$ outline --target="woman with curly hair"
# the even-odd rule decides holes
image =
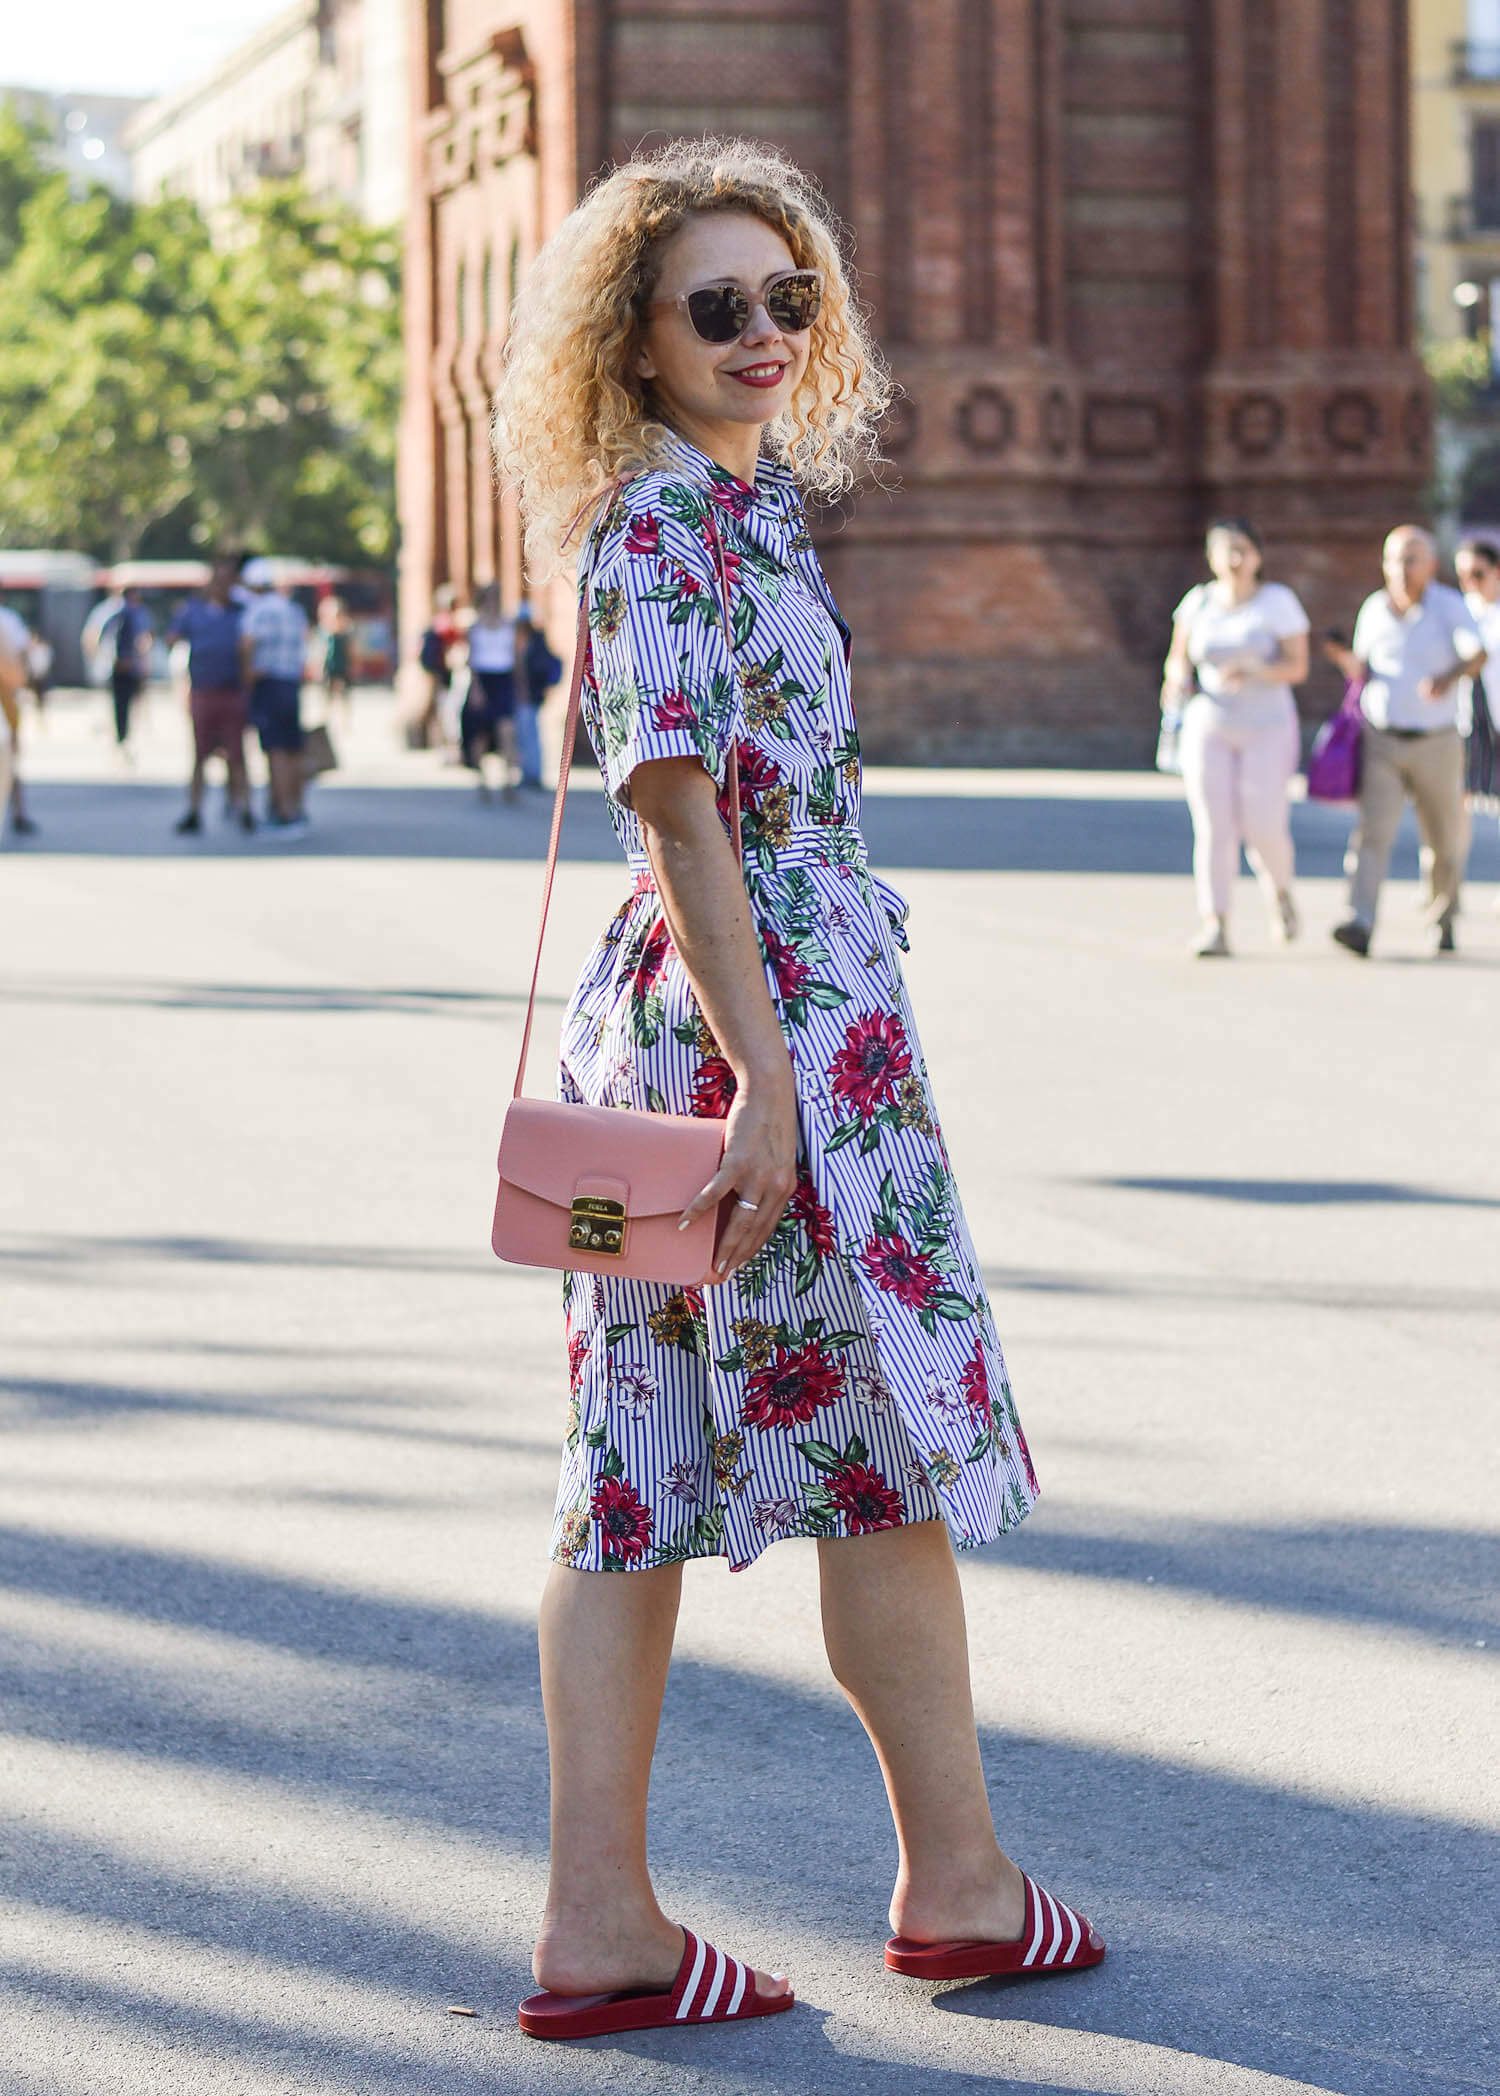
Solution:
[[[901,974],[905,904],[870,872],[859,827],[860,757],[850,695],[849,638],[806,531],[800,493],[836,496],[876,457],[876,428],[889,392],[821,196],[787,161],[743,142],[692,141],[617,170],[589,194],[539,257],[518,301],[495,424],[500,469],[519,487],[533,573],[555,569],[580,506],[594,508],[579,564],[589,623],[583,707],[635,887],[586,963],[564,1021],[560,1089],[566,1100],[726,1118],[723,1168],[690,1205],[685,1222],[733,1197],[715,1288],[682,1290],[576,1273],[565,1281],[572,1404],[540,1639],[552,1782],[551,1882],[522,2027],[554,2038],[770,2014],[792,2006],[791,1987],[718,1952],[662,1913],[646,1866],[646,1793],[686,1558],[724,1556],[738,1570],[778,1537],[817,1538],[827,1655],[879,1756],[900,1845],[886,1966],[923,1977],[1080,1970],[1105,1954],[1091,1924],[1028,1880],[997,1846],[978,1747],[955,1549],[985,1543],[1025,1516],[1037,1491],[982,1280],[946,1158]],[[744,856],[736,862],[728,817],[737,776]]]

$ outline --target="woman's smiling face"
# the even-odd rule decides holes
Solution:
[[[730,449],[753,462],[761,426],[785,411],[807,370],[811,333],[779,330],[762,301],[769,282],[799,266],[782,236],[751,214],[728,213],[691,216],[663,247],[653,299],[661,302],[709,285],[733,281],[745,291],[752,309],[744,335],[724,345],[701,340],[683,307],[661,305],[647,317],[637,358],[637,373],[650,382],[664,417],[686,437],[717,456],[726,438]],[[718,432],[720,442],[704,441]]]

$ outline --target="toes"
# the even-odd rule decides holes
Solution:
[[[778,1974],[765,1974],[756,1969],[754,1976],[756,1993],[763,1998],[779,1998],[791,1991],[791,1983],[786,1976]]]

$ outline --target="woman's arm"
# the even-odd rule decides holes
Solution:
[[[1161,709],[1167,711],[1179,707],[1190,694],[1193,678],[1192,667],[1189,657],[1189,638],[1187,622],[1180,619],[1174,623],[1171,645],[1164,667],[1164,675],[1160,698]]]
[[[715,1207],[729,1193],[756,1204],[757,1213],[734,1207],[716,1257],[720,1272],[731,1271],[753,1256],[770,1237],[796,1184],[797,1108],[791,1061],[768,986],[744,884],[717,810],[715,784],[697,757],[668,757],[641,763],[630,776],[631,803],[640,821],[668,929],[705,1018],[736,1079],[736,1095],[728,1116],[723,1167],[684,1212],[683,1226]]]
[[[1266,676],[1268,681],[1280,680],[1295,686],[1306,680],[1310,671],[1310,646],[1308,632],[1282,637],[1276,656],[1268,666]]]

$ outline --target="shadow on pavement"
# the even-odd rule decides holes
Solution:
[[[1283,1206],[1328,1205],[1413,1205],[1500,1209],[1500,1198],[1446,1192],[1397,1183],[1374,1181],[1254,1180],[1121,1176],[1086,1180],[1081,1183],[1129,1190],[1190,1195],[1222,1200]]]
[[[1500,1902],[1500,1842],[1483,1830],[1328,1802],[1161,1760],[988,1730],[983,1743],[1002,1828],[1030,1870],[1091,1912],[1113,1945],[1100,1971],[1016,1990],[988,1985],[941,1998],[947,2011],[1095,2032],[1299,2079],[1351,2096],[1454,2096],[1483,2087],[1484,2005],[1496,1991],[1488,1941],[1475,1922]],[[268,1810],[284,1798],[461,1836],[492,1856],[496,1901],[515,1856],[542,1857],[547,1826],[543,1733],[532,1626],[495,1613],[379,1597],[185,1555],[13,1529],[0,1537],[0,1589],[240,1642],[258,1664],[254,1690],[223,1677],[131,1653],[129,1627],[86,1659],[34,1632],[5,1640],[4,1721],[22,1757],[28,1740],[130,1758],[141,1783],[167,1787],[178,1773],[227,1773],[262,1784]],[[140,1927],[185,1944],[253,1952],[302,1976],[390,1988],[433,2003],[431,2029],[384,2053],[358,2037],[331,2048],[295,2018],[225,2017],[108,1975],[51,1981],[58,2002],[151,2037],[196,2035],[269,2072],[301,2057],[324,2087],[415,2096],[439,2089],[494,2096],[519,2086],[512,2004],[528,1982],[514,1924],[503,1954],[484,1946],[486,1914],[456,1913],[452,1932],[391,1917],[362,1820],[347,1831],[348,1858],[302,1856],[303,1889],[182,1867],[183,1834],[164,1820],[160,1856],[69,1829],[62,1808],[22,1825],[1,1797],[0,1885],[43,1913]],[[842,1964],[908,1996],[914,2043],[931,2009],[925,1989],[886,1978],[879,1964],[893,1853],[878,1776],[852,1717],[830,1696],[693,1658],[673,1668],[653,1791],[668,1911],[746,1917],[736,1949],[774,1964],[780,1933],[816,1928]],[[817,2033],[816,2002],[788,2022],[689,2039],[673,2032],[587,2048],[689,2070],[704,2089],[801,2086],[825,2096],[1006,2086],[993,2072],[957,2075],[851,2053]],[[441,2005],[457,1999],[483,2009],[486,2059],[444,2062]],[[1188,1569],[1198,1586],[1235,1587],[1206,1532]],[[1368,1538],[1366,1565],[1384,1548],[1421,1555],[1432,1539],[1391,1528]],[[307,1663],[328,1665],[328,1694],[308,1700]],[[263,1670],[280,1655],[295,1663],[278,1693]],[[328,1873],[327,1898],[304,1888],[318,1867]],[[1245,1546],[1238,1530],[1216,1546],[1233,1559]]]
[[[171,831],[182,804],[179,789],[152,785],[54,783],[35,784],[29,794],[41,834],[8,847],[31,856],[53,853],[161,858],[184,863],[203,857],[358,857],[538,861],[545,856],[551,804],[540,796],[506,807],[479,804],[466,792],[430,786],[337,787],[312,797],[312,831],[291,844],[264,830],[247,839],[211,814],[200,837],[179,840]],[[863,825],[872,861],[878,866],[940,870],[1189,875],[1192,851],[1191,825],[1185,802],[1153,798],[872,794],[863,803]],[[1346,809],[1298,802],[1291,813],[1300,874],[1310,878],[1339,876],[1352,815]],[[561,857],[578,862],[621,863],[603,797],[595,790],[570,798]],[[1500,841],[1494,822],[1479,822],[1469,872],[1473,880],[1500,880]],[[1398,881],[1416,877],[1418,835],[1408,810],[1391,868]]]
[[[524,1010],[528,999],[520,993],[472,991],[411,986],[288,985],[161,982],[103,978],[81,979],[0,977],[0,1003],[65,1007],[280,1013],[351,1013],[408,1014],[424,1017],[488,1017],[511,1006]],[[565,999],[538,992],[538,1005],[561,1008]]]

